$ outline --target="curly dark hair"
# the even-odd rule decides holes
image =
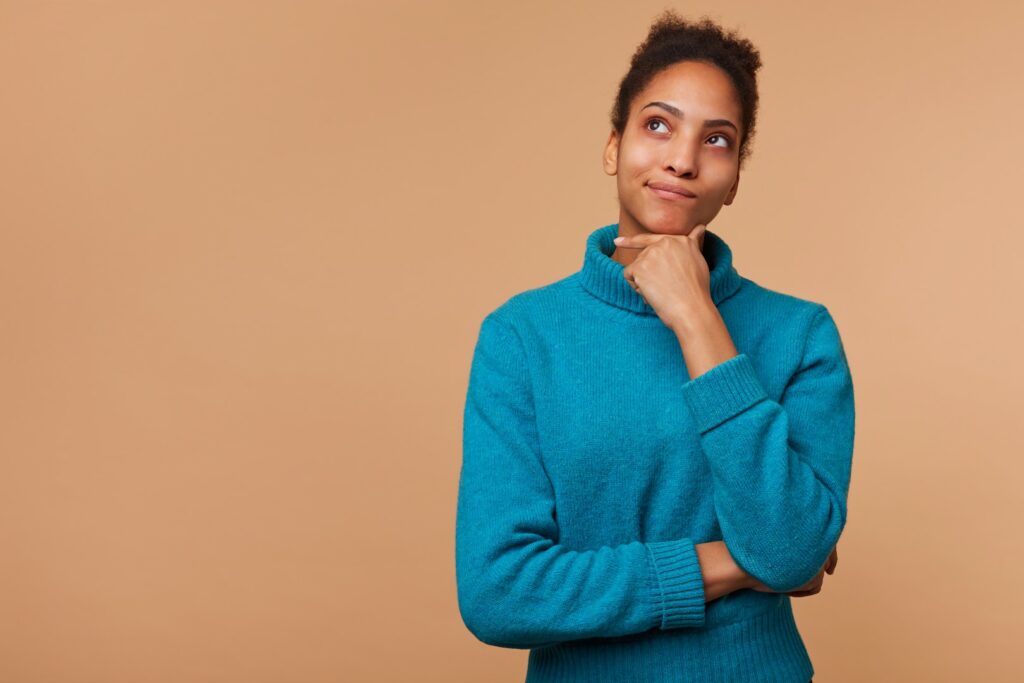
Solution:
[[[756,73],[762,64],[759,52],[749,40],[723,28],[709,17],[703,15],[699,20],[689,21],[680,17],[672,9],[666,9],[653,23],[646,38],[637,48],[631,60],[630,69],[621,81],[611,115],[611,124],[621,137],[624,133],[632,101],[658,72],[678,62],[690,60],[707,62],[720,68],[731,80],[737,92],[742,112],[742,133],[739,152],[739,162],[741,169],[750,152],[750,142],[754,135],[759,98],[757,88]]]

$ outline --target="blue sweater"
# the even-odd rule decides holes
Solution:
[[[622,277],[623,266],[612,259],[617,223],[596,229],[587,239],[582,269],[566,278],[514,295],[482,319],[470,369],[463,424],[463,453],[458,489],[455,562],[459,610],[468,629],[485,644],[529,650],[527,682],[807,682],[815,672],[794,620],[789,592],[813,579],[826,562],[845,525],[854,435],[854,400],[851,374],[836,324],[825,305],[767,289],[737,273],[728,244],[707,230],[703,251],[711,272],[710,290],[739,354],[691,380],[676,336]],[[694,544],[723,539],[739,567],[778,593],[738,590],[707,603]]]

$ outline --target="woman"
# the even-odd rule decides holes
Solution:
[[[687,22],[668,11],[655,22],[621,83],[603,160],[605,171],[617,179],[620,220],[588,235],[581,270],[552,284],[518,293],[486,316],[480,327],[468,384],[456,527],[456,571],[460,613],[471,632],[486,644],[530,650],[527,681],[593,681],[807,682],[814,670],[794,620],[790,598],[816,594],[837,561],[835,547],[846,521],[854,432],[853,382],[837,327],[826,306],[765,288],[737,273],[726,241],[705,227],[735,196],[754,128],[760,58],[753,45],[709,21]]]

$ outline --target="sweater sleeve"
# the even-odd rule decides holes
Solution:
[[[553,487],[540,456],[529,371],[519,334],[493,312],[482,321],[472,361],[464,413],[462,465],[459,478],[456,524],[456,570],[458,605],[465,625],[481,642],[502,647],[530,649],[575,639],[622,636],[648,630],[703,626],[705,615],[705,598],[702,574],[693,541],[685,538],[646,543],[638,541],[579,550],[560,545]]]
[[[852,461],[855,419],[852,378],[838,330],[826,306],[820,305],[810,324],[800,365],[777,403],[766,395],[750,357],[742,352],[683,385],[685,401],[699,431],[702,448],[712,472],[715,506],[726,545],[738,566],[776,592],[789,592],[813,579],[826,562],[845,525]]]

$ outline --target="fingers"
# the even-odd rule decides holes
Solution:
[[[826,572],[831,575],[833,574],[838,561],[837,549],[838,548],[834,547],[828,561],[826,565]]]
[[[620,235],[613,239],[614,244],[621,248],[636,248],[641,249],[647,246],[650,242],[647,238],[648,236],[644,235],[624,236]]]
[[[815,579],[801,587],[797,590],[786,594],[796,597],[803,597],[816,594],[821,591],[823,584],[823,573],[820,573]]]
[[[620,235],[616,237],[613,241],[616,246],[622,248],[633,248],[642,249],[662,239],[669,238],[681,239],[682,238],[688,238],[701,246],[706,229],[706,224],[698,224],[686,235],[675,235],[648,233],[628,236]]]
[[[804,586],[799,590],[785,593],[793,597],[804,597],[820,593],[823,586],[824,573],[827,573],[831,575],[834,571],[838,556],[834,547],[831,556],[819,573],[816,578]]]
[[[820,593],[823,585],[824,574],[826,573],[830,575],[834,573],[838,560],[837,547],[834,547],[828,559],[816,578],[811,582],[802,587],[796,591],[787,592],[786,595],[793,597],[806,597]]]
[[[626,266],[623,271],[623,276],[632,289],[640,295],[645,304],[649,305],[646,299],[641,292],[639,287],[636,283],[635,278],[630,266]]]

